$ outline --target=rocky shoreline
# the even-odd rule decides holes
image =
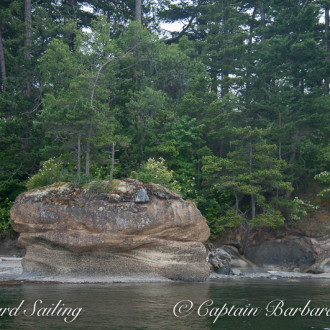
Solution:
[[[146,184],[133,179],[117,180],[111,185],[106,182],[102,182],[104,190],[96,192],[89,187],[77,188],[68,183],[60,183],[23,193],[16,200],[11,210],[12,227],[20,234],[18,241],[6,240],[0,241],[0,284],[10,281],[24,282],[95,283],[165,282],[182,281],[190,281],[194,282],[241,278],[278,280],[283,279],[330,279],[330,220],[321,222],[320,217],[299,223],[299,228],[284,226],[276,230],[268,227],[252,228],[246,252],[242,257],[241,245],[244,235],[240,228],[228,229],[218,241],[208,242],[210,232],[206,222],[194,203],[184,200],[178,195],[158,185]]]
[[[264,271],[266,272],[248,273],[242,273],[239,275],[228,275],[218,274],[214,272],[210,274],[209,280],[226,279],[238,279],[242,278],[257,279],[269,279],[273,280],[290,279],[330,279],[330,273],[317,274],[303,273],[296,272],[276,271]]]
[[[3,282],[16,281],[18,277],[22,274],[23,269],[22,268],[21,262],[21,258],[1,258],[0,256],[0,283]]]
[[[22,276],[23,271],[21,263],[21,258],[0,258],[0,284],[4,285],[7,284],[37,282],[68,283],[129,283],[158,282],[174,282],[164,277],[129,277],[125,276],[107,277],[96,277],[64,276],[66,275],[58,276],[43,276],[33,275],[28,278]],[[260,271],[256,272],[242,273],[238,275],[229,275],[217,274],[216,272],[212,272],[207,281],[222,280],[236,280],[249,278],[250,279],[259,279],[284,280],[291,279],[289,280],[300,279],[330,279],[330,273],[314,274],[294,272],[276,271]]]

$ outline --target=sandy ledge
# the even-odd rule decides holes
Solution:
[[[125,276],[111,277],[112,278],[102,276],[96,277],[75,277],[62,275],[56,276],[39,276],[35,275],[27,276],[23,274],[23,270],[21,264],[21,258],[0,258],[0,284],[24,282],[42,282],[65,283],[130,283],[163,282],[174,282],[164,277],[129,277]],[[293,272],[275,271],[264,271],[266,272],[254,273],[250,273],[238,275],[222,275],[215,273],[211,273],[209,280],[212,281],[222,279],[235,279],[237,280],[246,278],[253,279],[271,279],[275,280],[282,279],[330,279],[330,273],[316,274],[318,275],[312,274]]]
[[[86,276],[82,277],[77,276],[75,277],[62,275],[54,276],[46,276],[30,275],[28,276],[23,273],[21,262],[22,258],[6,258],[0,257],[0,283],[27,282],[43,282],[66,283],[134,283],[157,282],[173,282],[167,278],[154,276],[146,277],[137,277],[119,276],[110,278],[105,276],[91,277]]]
[[[22,273],[21,258],[4,258],[0,257],[0,282],[13,281],[15,281]]]

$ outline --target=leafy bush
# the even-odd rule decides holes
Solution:
[[[222,231],[226,228],[233,228],[237,227],[241,224],[243,220],[241,216],[242,215],[236,214],[234,210],[228,209],[225,214],[217,218],[213,218],[212,220],[208,220],[208,224],[210,228],[211,232],[210,238],[212,239],[216,239]]]
[[[81,173],[80,178],[78,174],[68,176],[68,179],[72,184],[75,188],[81,187],[85,185],[90,183],[95,180],[95,177],[91,175],[87,175],[83,173]],[[61,180],[64,181],[66,180]],[[65,177],[64,179],[66,179]]]
[[[229,190],[224,190],[214,187],[203,194],[198,195],[195,201],[198,208],[206,219],[211,231],[210,239],[214,239],[227,228],[231,228],[238,227],[244,220],[240,214],[236,215],[235,211],[231,209],[233,195]]]
[[[297,197],[296,196],[292,202],[293,203],[293,207],[291,211],[291,220],[298,220],[307,215],[308,212],[311,212],[316,210],[317,208],[318,210],[318,206],[312,204],[306,201],[304,201],[300,199]]]
[[[66,181],[62,179],[64,179],[63,172],[63,163],[54,157],[48,160],[41,163],[41,169],[34,175],[29,179],[26,185],[26,186],[29,190],[32,189],[49,185],[59,181]]]
[[[275,228],[277,228],[284,224],[285,220],[284,216],[282,215],[281,211],[275,208],[271,204],[263,202],[259,202],[261,203],[257,203],[260,208],[262,208],[263,212],[257,215],[253,222],[251,223],[255,226],[257,226],[266,225]]]
[[[11,227],[10,222],[10,210],[13,204],[13,202],[8,200],[8,198],[7,198],[1,203],[0,204],[0,238],[3,236],[9,235],[11,236],[15,235],[15,233]]]
[[[142,165],[137,173],[132,173],[132,176],[143,182],[148,183],[153,183],[162,185],[164,187],[179,193],[181,189],[177,181],[174,180],[173,171],[168,170],[165,164],[165,159],[161,158],[157,161],[153,158],[149,158],[147,162]]]
[[[313,178],[317,180],[320,182],[325,185],[327,185],[327,187],[320,192],[317,196],[323,199],[330,198],[330,177],[329,172],[325,171],[322,172],[318,174]]]
[[[44,162],[41,162],[41,167],[39,171],[34,175],[30,178],[26,185],[29,190],[49,185],[59,181],[66,182],[71,182],[74,187],[78,188],[95,181],[95,177],[92,175],[87,175],[83,173],[77,174],[76,172],[72,174],[72,169],[65,167],[62,161],[54,157]],[[97,182],[102,182],[102,180],[98,179]]]
[[[285,198],[278,198],[280,199],[274,201],[273,203],[275,207],[281,210],[284,215],[285,213],[285,217],[288,221],[293,222],[300,220],[302,217],[306,216],[308,212],[312,212],[319,208],[318,207],[317,205],[314,205],[307,201],[305,201],[297,197],[296,197],[292,200]]]

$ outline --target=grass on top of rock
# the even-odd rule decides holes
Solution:
[[[111,183],[108,181],[98,179],[90,182],[86,185],[84,190],[85,194],[106,194],[114,190],[117,185],[118,187],[118,182],[115,180]]]

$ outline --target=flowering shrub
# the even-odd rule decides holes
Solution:
[[[176,173],[176,177],[178,182],[179,182],[180,188],[180,192],[183,197],[183,198],[187,199],[194,200],[197,198],[196,181],[195,177],[191,176],[189,172],[185,172],[181,171],[181,173]]]
[[[49,185],[59,181],[63,178],[62,174],[63,164],[62,162],[58,160],[55,157],[41,163],[41,169],[34,175],[29,179],[26,185],[27,189],[32,189],[40,187]]]
[[[296,196],[292,202],[291,217],[290,215],[291,220],[298,220],[302,217],[308,214],[306,213],[308,212],[315,211],[319,207],[308,202],[302,200],[297,197]]]
[[[326,185],[328,185],[328,187],[327,187],[320,192],[317,196],[321,198],[330,198],[330,177],[329,172],[325,171],[324,171],[320,173],[316,175],[315,175],[314,179],[315,179]]]
[[[168,170],[165,164],[165,159],[161,158],[157,161],[153,158],[149,158],[147,162],[142,165],[140,169],[135,175],[137,179],[143,182],[150,183],[154,183],[159,184],[167,188],[176,192],[180,192],[180,187],[178,183],[174,178],[172,170]]]

